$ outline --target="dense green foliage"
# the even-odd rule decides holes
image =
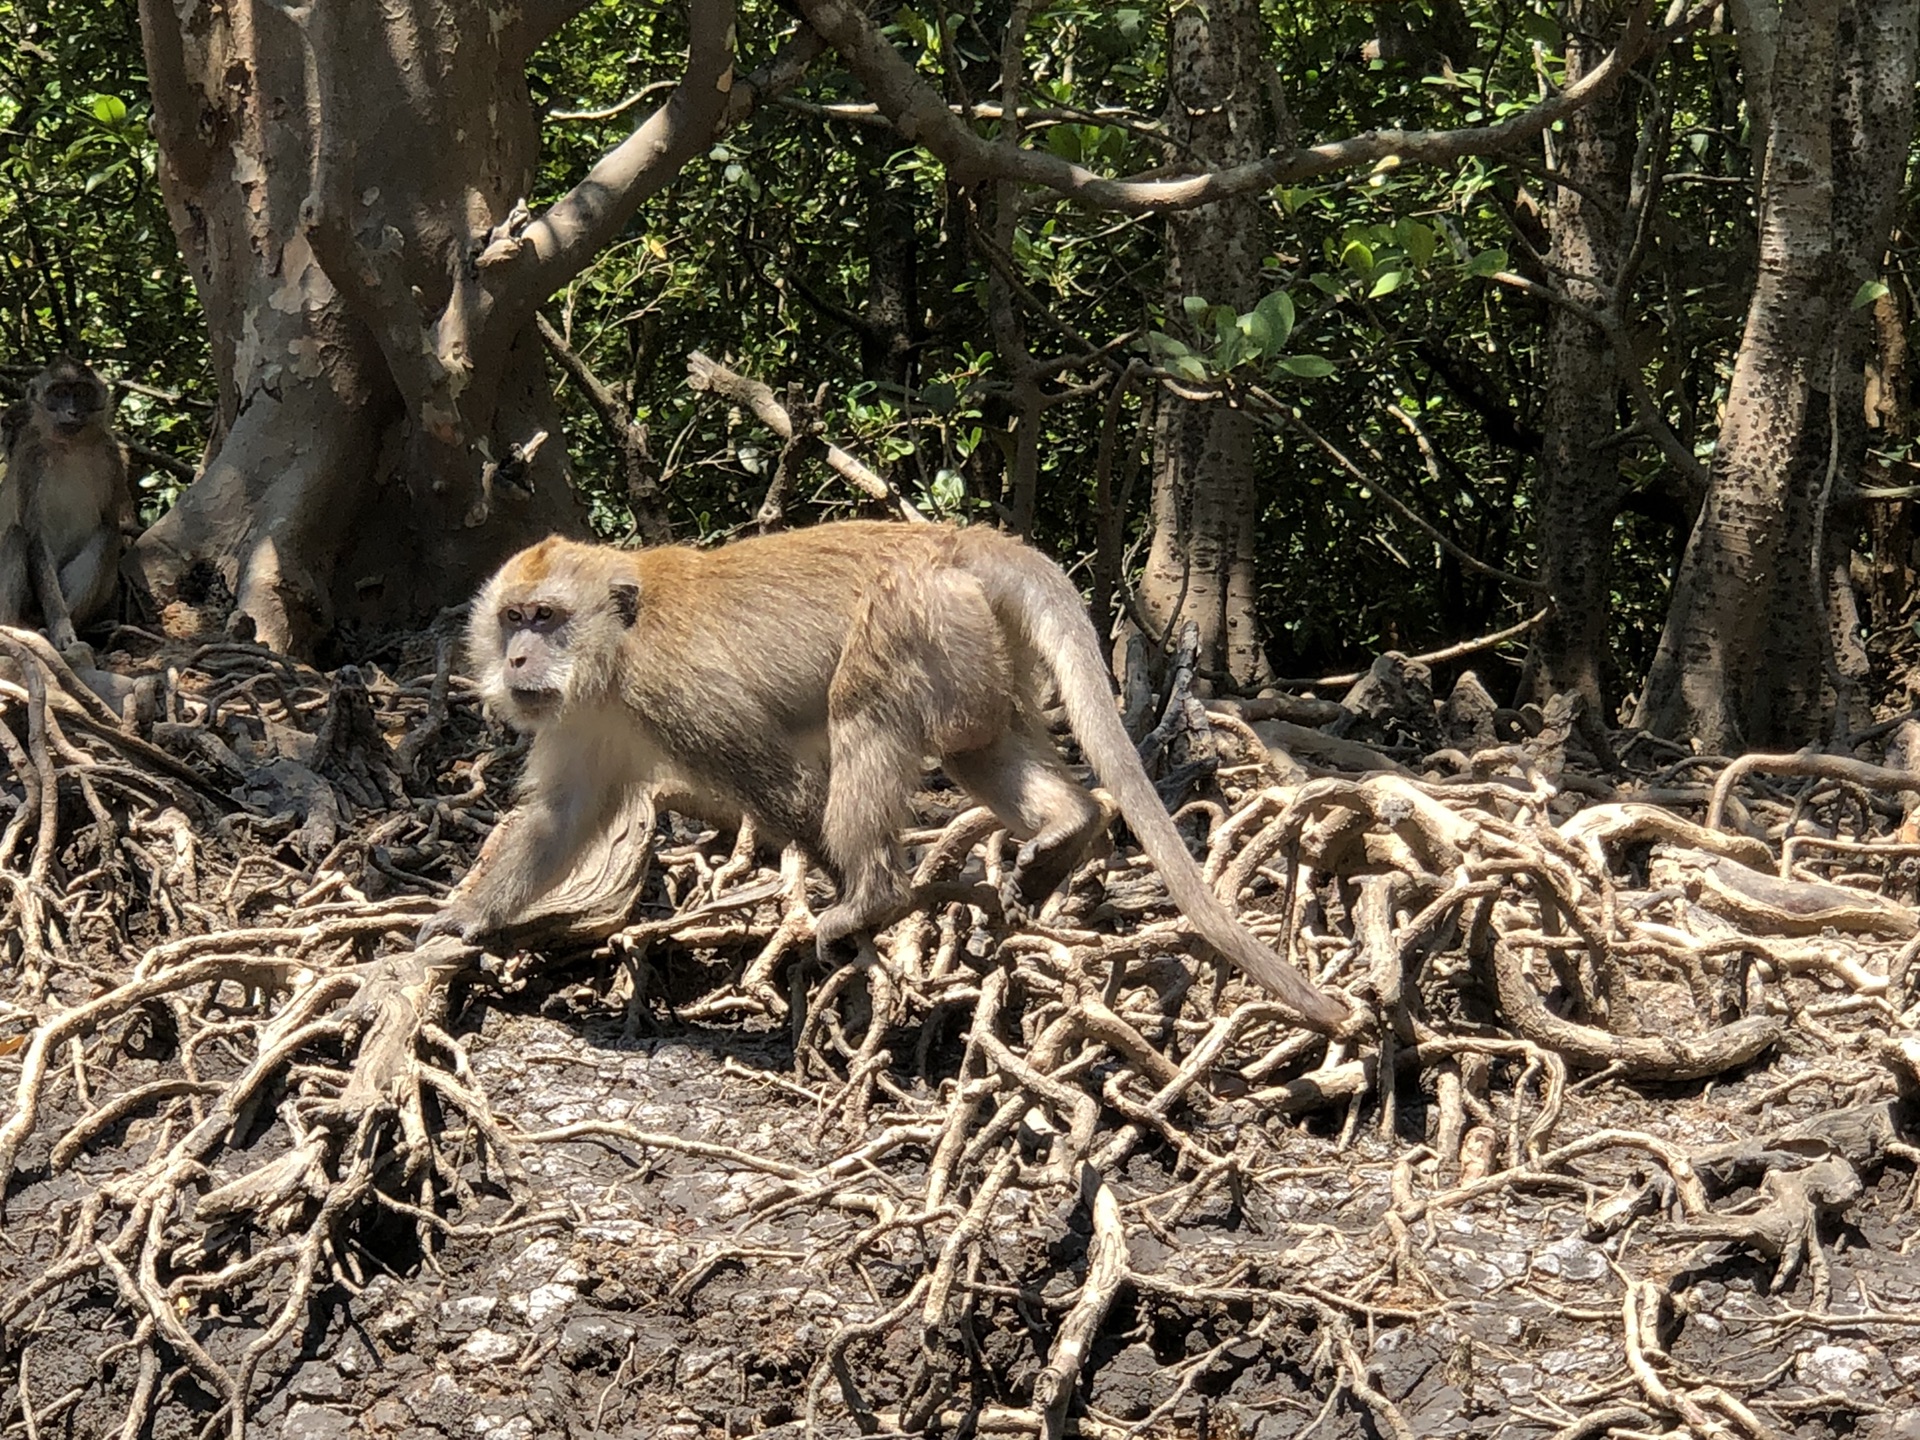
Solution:
[[[1195,298],[1164,314],[1158,226],[1034,195],[1021,211],[1012,256],[1026,343],[1037,356],[1080,353],[1084,341],[1200,381],[1227,373],[1263,417],[1262,609],[1276,666],[1285,675],[1337,669],[1385,645],[1417,650],[1508,624],[1534,606],[1529,594],[1468,569],[1382,499],[1390,494],[1490,567],[1530,572],[1529,489],[1539,425],[1546,302],[1512,282],[1552,283],[1542,261],[1547,160],[1539,143],[1503,160],[1355,173],[1271,196],[1278,247],[1263,265],[1263,303],[1242,317]],[[779,447],[750,417],[685,387],[685,355],[700,348],[781,389],[826,387],[827,433],[882,466],[930,512],[988,516],[1003,498],[1009,408],[988,314],[990,195],[965,193],[867,113],[858,89],[829,59],[691,166],[547,312],[597,374],[627,395],[660,464],[676,530],[711,535],[752,516]],[[6,374],[14,380],[55,347],[77,347],[123,377],[187,397],[177,404],[129,394],[120,418],[140,440],[191,458],[202,430],[193,400],[210,392],[203,342],[155,183],[133,6],[0,2],[0,221]],[[1677,46],[1636,81],[1661,118],[1646,134],[1641,179],[1663,172],[1633,294],[1632,341],[1653,400],[1685,444],[1707,455],[1753,271],[1749,158],[1729,42],[1707,35]],[[1509,0],[1469,7],[1471,53],[1382,58],[1376,15],[1345,0],[1271,0],[1270,53],[1303,144],[1377,128],[1480,124],[1533,101],[1558,77],[1553,6]],[[1164,165],[1165,9],[1071,0],[1034,7],[1027,46],[1025,141],[1118,175]],[[654,102],[619,104],[677,74],[683,37],[679,8],[601,0],[536,57],[528,80],[549,117],[535,206],[563,191]],[[1616,638],[1625,682],[1645,664],[1691,500],[1654,445],[1639,437],[1619,449],[1633,492],[1620,530]],[[954,1],[896,8],[888,34],[957,105],[997,96],[1004,3]],[[1061,554],[1086,553],[1104,394],[1092,389],[1047,410],[1038,530]],[[627,524],[611,442],[568,388],[572,456],[608,532]],[[877,264],[908,289],[911,363],[884,365],[867,313]],[[758,0],[742,7],[741,70],[763,63],[793,32],[787,12]],[[819,468],[809,475],[824,513],[855,503],[845,484]],[[1146,505],[1146,466],[1120,462],[1135,533]],[[1139,388],[1129,395],[1117,434],[1143,447]],[[1101,379],[1109,372],[1084,362],[1061,372],[1063,386]]]

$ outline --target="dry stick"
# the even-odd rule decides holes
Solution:
[[[247,958],[216,956],[121,986],[82,1005],[71,1008],[37,1028],[22,1060],[13,1114],[0,1129],[0,1186],[10,1174],[19,1146],[34,1127],[50,1051],[72,1037],[92,1030],[98,1023],[152,999],[205,983],[228,979],[265,985],[303,966],[301,961],[257,956]]]
[[[394,749],[393,768],[403,777],[410,774],[427,747],[440,735],[448,716],[451,681],[452,641],[443,635],[436,647],[435,674],[431,685],[427,714],[418,724],[411,727]]]
[[[1130,1274],[1127,1245],[1118,1202],[1098,1170],[1083,1161],[1079,1175],[1081,1194],[1090,1211],[1092,1230],[1087,1253],[1087,1273],[1078,1296],[1058,1332],[1046,1367],[1034,1381],[1033,1405],[1046,1440],[1061,1440],[1065,1433],[1067,1411],[1093,1341],[1110,1308]]]
[[[1409,657],[1410,663],[1435,665],[1493,648],[1525,635],[1546,621],[1550,607],[1543,606],[1522,620],[1502,629],[1432,651]],[[1273,684],[1285,688],[1334,688],[1351,686],[1364,678],[1366,671],[1354,671],[1341,674],[1308,679],[1279,679]]]
[[[599,378],[543,314],[536,314],[535,322],[542,341],[580,391],[620,449],[626,476],[628,500],[640,538],[648,545],[668,543],[673,536],[658,498],[659,478],[649,447],[647,430],[634,422],[629,407]]]
[[[769,386],[744,376],[716,362],[702,352],[694,351],[688,356],[689,386],[696,391],[706,391],[746,406],[783,441],[791,440],[795,432],[792,419]],[[837,445],[827,444],[826,459],[829,466],[870,497],[888,504],[908,520],[923,522],[926,518],[883,477]]]
[[[48,751],[47,724],[47,689],[41,669],[29,651],[9,635],[0,635],[0,651],[10,656],[19,669],[28,695],[28,728],[27,747],[38,785],[27,792],[37,808],[38,827],[34,853],[28,869],[28,884],[42,887],[58,841],[58,798],[57,775]]]
[[[689,1139],[669,1133],[642,1130],[621,1122],[584,1120],[546,1130],[522,1134],[518,1138],[523,1145],[558,1143],[581,1138],[621,1140],[630,1144],[708,1158],[725,1160],[749,1169],[795,1181],[810,1179],[817,1172],[759,1156],[726,1145]]]
[[[856,1340],[883,1334],[906,1317],[918,1302],[930,1279],[923,1274],[896,1305],[882,1314],[867,1321],[841,1325],[829,1341],[825,1355],[809,1382],[805,1421],[805,1434],[810,1437],[817,1433],[816,1425],[819,1394],[829,1373],[839,1378],[848,1408],[856,1416],[872,1416],[873,1412],[865,1404],[845,1363],[845,1353]]]

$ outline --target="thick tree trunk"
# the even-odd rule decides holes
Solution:
[[[1692,736],[1710,751],[1738,750],[1748,730],[1748,683],[1767,643],[1771,596],[1816,374],[1823,377],[1831,356],[1830,337],[1846,307],[1832,259],[1834,45],[1842,0],[1786,0],[1773,35],[1771,65],[1751,80],[1755,114],[1768,118],[1767,142],[1759,177],[1759,273],[1731,383],[1708,493],[1682,562],[1665,626],[1637,713],[1637,723],[1665,736]],[[1761,46],[1750,45],[1742,55],[1752,69]]]
[[[1920,19],[1917,7],[1853,0],[1843,8],[1837,28],[1832,132],[1835,289],[1846,308],[1837,313],[1832,364],[1815,374],[1782,543],[1778,578],[1771,597],[1770,643],[1763,652],[1751,696],[1749,738],[1759,744],[1797,744],[1817,737],[1832,706],[1843,707],[1834,727],[1843,734],[1870,719],[1865,690],[1870,666],[1860,635],[1859,599],[1851,582],[1851,524],[1831,504],[1855,480],[1867,446],[1866,369],[1874,342],[1871,313],[1851,305],[1852,296],[1880,274],[1903,179],[1913,123],[1915,48]]]
[[[1817,734],[1821,707],[1833,697],[1825,682],[1862,663],[1849,651],[1853,596],[1844,581],[1844,554],[1829,515],[1816,562],[1814,535],[1829,477],[1851,476],[1861,459],[1865,316],[1849,306],[1861,282],[1878,271],[1911,131],[1916,19],[1912,6],[1880,6],[1872,0],[1787,0],[1777,7],[1751,0],[1739,10],[1752,111],[1767,120],[1767,139],[1759,177],[1760,267],[1704,505],[1683,563],[1636,722],[1663,735],[1696,737],[1707,749],[1728,751],[1747,743],[1802,743]]]
[[[696,4],[688,83],[569,195],[536,220],[526,213],[539,137],[523,71],[530,51],[585,0],[532,0],[508,12],[478,0],[441,0],[355,12],[338,3],[290,10],[232,0],[141,0],[142,20],[168,208],[205,308],[221,390],[215,441],[203,474],[137,546],[133,566],[159,599],[196,563],[217,565],[269,644],[308,649],[337,624],[393,625],[460,596],[509,549],[553,530],[581,530],[533,319],[535,306],[590,259],[639,203],[711,139],[728,99],[730,5]]]
[[[1200,626],[1200,664],[1246,686],[1271,677],[1257,618],[1254,541],[1259,506],[1254,467],[1254,430],[1247,416],[1225,403],[1185,403],[1163,396],[1154,431],[1153,536],[1139,597],[1160,635],[1171,638],[1186,619]],[[1248,162],[1274,145],[1274,117],[1257,0],[1218,0],[1207,6],[1181,6],[1175,10],[1169,49],[1169,98],[1165,120],[1174,155],[1198,164],[1221,166]],[[1259,275],[1269,248],[1264,200],[1234,199],[1167,218],[1165,304],[1169,328],[1180,326],[1183,298],[1193,294],[1244,313],[1260,298]]]
[[[1548,379],[1536,522],[1541,574],[1553,606],[1530,651],[1521,689],[1532,700],[1568,691],[1584,696],[1596,716],[1603,714],[1612,572],[1613,529],[1623,492],[1616,444],[1622,388],[1614,346],[1601,326],[1566,308],[1555,307],[1548,321]],[[1589,311],[1613,310],[1624,250],[1634,141],[1634,90],[1630,85],[1611,92],[1569,119],[1558,138],[1557,169],[1569,181],[1552,192],[1549,268],[1570,299]],[[1600,62],[1617,40],[1626,7],[1615,0],[1563,0],[1559,13],[1566,38],[1567,79],[1574,82]]]

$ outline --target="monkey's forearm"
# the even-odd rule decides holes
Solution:
[[[511,812],[488,837],[468,874],[452,894],[445,908],[422,927],[421,940],[440,933],[453,933],[470,940],[498,931],[526,910],[527,906],[563,878],[579,847],[571,826],[546,806],[528,805]]]
[[[29,533],[27,540],[28,562],[32,587],[40,608],[47,634],[55,649],[64,651],[78,641],[61,582],[60,574],[49,547],[41,536]]]

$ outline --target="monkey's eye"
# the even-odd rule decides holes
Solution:
[[[517,627],[524,623],[525,615],[519,606],[508,606],[503,609],[502,617],[507,624]]]
[[[533,619],[536,624],[545,625],[551,622],[554,614],[552,605],[542,604],[534,608]]]

